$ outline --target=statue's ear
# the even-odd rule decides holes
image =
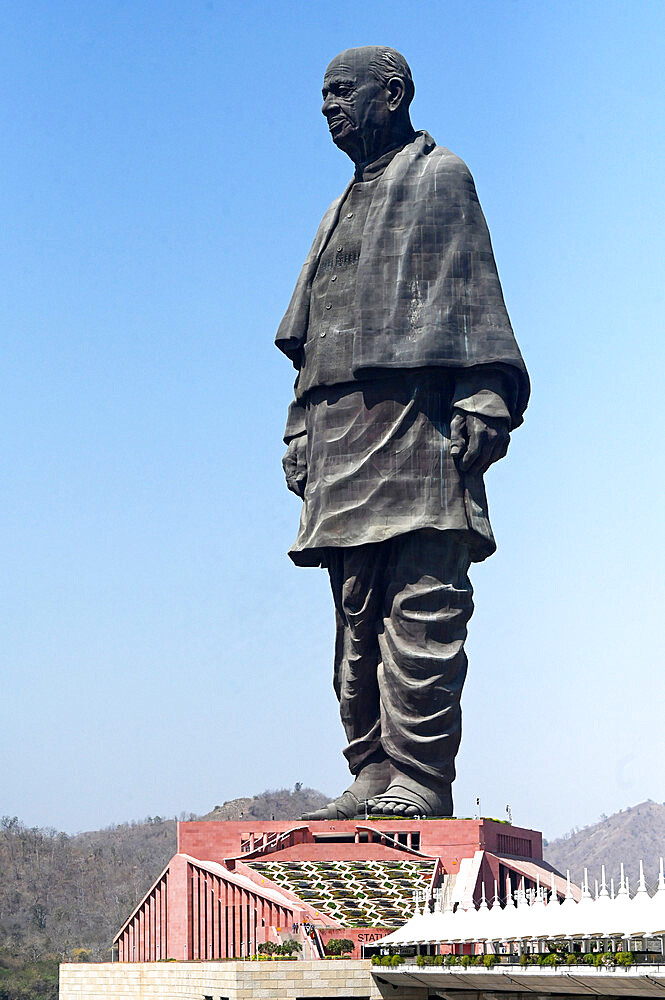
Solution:
[[[405,88],[404,81],[398,77],[392,77],[387,84],[388,100],[388,107],[390,111],[397,111],[402,103],[405,96]]]

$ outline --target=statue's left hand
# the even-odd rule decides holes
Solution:
[[[303,499],[307,478],[307,435],[300,435],[290,441],[282,461],[285,476],[288,489]]]
[[[460,471],[469,474],[483,474],[490,466],[506,454],[510,437],[508,425],[504,419],[484,416],[454,409],[451,424],[451,453],[457,460]]]

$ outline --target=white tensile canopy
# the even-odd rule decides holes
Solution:
[[[455,909],[444,897],[431,911],[427,901],[421,911],[416,903],[415,912],[405,925],[376,942],[376,946],[429,944],[502,943],[562,939],[625,939],[665,936],[665,874],[661,857],[657,891],[651,897],[646,886],[642,861],[637,891],[632,898],[622,865],[620,887],[617,893],[607,891],[604,866],[600,888],[597,883],[595,897],[590,893],[586,871],[580,901],[575,901],[568,873],[566,897],[559,903],[552,875],[552,884],[549,890],[540,886],[528,894],[522,887],[508,899],[507,905],[501,907],[496,887],[492,907],[488,906],[483,883],[480,906],[464,908],[460,905]]]

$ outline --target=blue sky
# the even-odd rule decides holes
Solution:
[[[93,4],[7,0],[2,6],[1,364],[2,382],[0,529],[3,572],[0,578],[0,812],[72,831],[148,815],[205,811],[226,799],[300,781],[333,793],[345,786],[341,729],[331,688],[332,611],[324,572],[294,568],[285,554],[297,528],[298,502],[282,485],[281,434],[293,373],[271,343],[319,219],[350,176],[350,162],[331,143],[320,109],[321,76],[331,56],[349,45],[386,43],[404,52],[417,83],[412,119],[469,163],[489,223],[507,304],[532,377],[533,401],[504,461],[486,477],[499,553],[473,571],[476,601],[455,797],[458,815],[471,815],[478,795],[485,815],[502,815],[510,802],[515,821],[553,835],[649,797],[663,801],[663,455],[663,125],[662,48],[665,8],[661,2],[346,2],[333,5],[98,0]]]

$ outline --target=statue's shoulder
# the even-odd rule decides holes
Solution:
[[[442,206],[470,204],[476,200],[474,181],[467,165],[460,157],[444,146],[437,145],[428,133],[420,133],[413,144],[411,170],[418,175],[417,189],[418,198],[430,204],[439,202]]]
[[[451,179],[457,177],[461,179],[471,177],[470,171],[466,163],[458,156],[445,146],[437,145],[428,133],[423,133],[422,149],[423,157],[422,161],[425,172],[434,173],[440,176],[444,174],[448,175]]]

